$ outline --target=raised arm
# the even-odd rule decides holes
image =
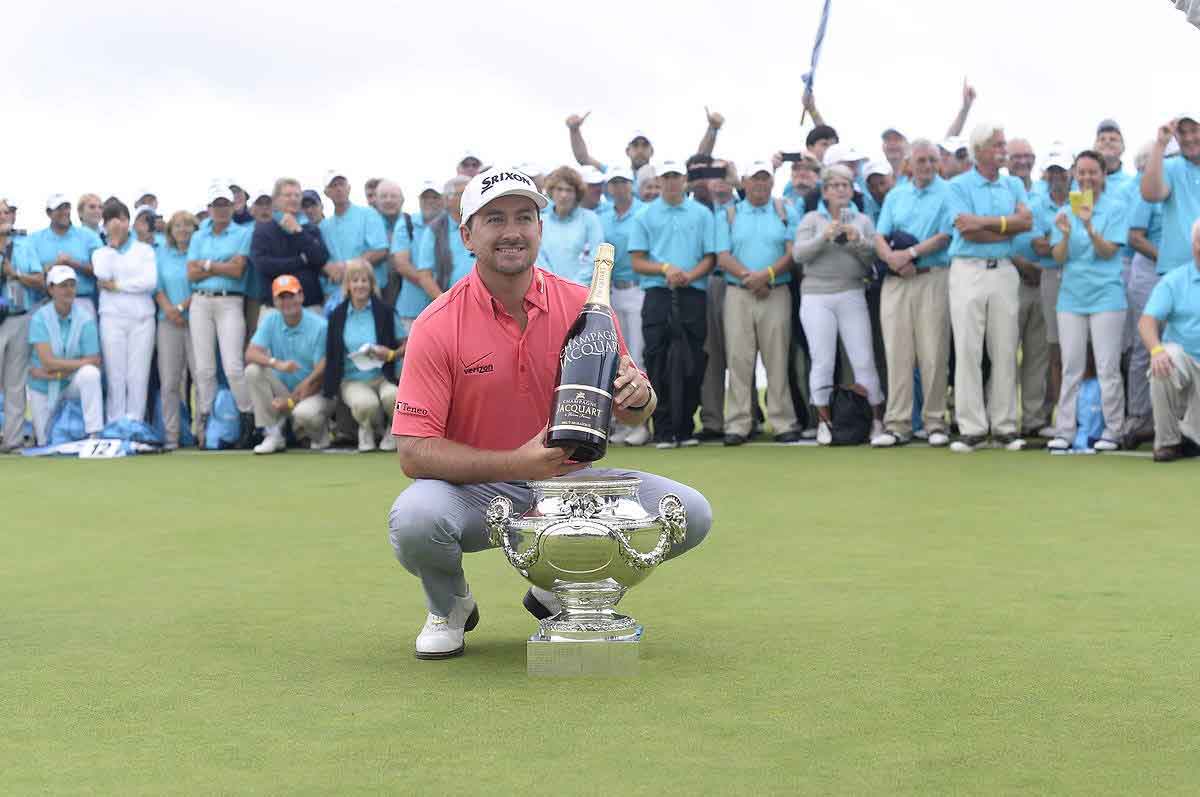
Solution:
[[[1164,172],[1164,152],[1171,138],[1175,136],[1178,128],[1179,120],[1173,119],[1159,129],[1142,177],[1140,186],[1142,198],[1149,202],[1160,202],[1166,200],[1170,194],[1170,188],[1165,179]]]
[[[948,128],[946,135],[947,138],[953,137],[961,135],[963,130],[971,108],[977,96],[975,89],[969,84],[966,78],[964,78],[962,93],[962,103],[960,109]]]
[[[571,148],[574,156],[580,165],[590,165],[599,169],[603,167],[602,163],[589,154],[588,149],[581,132],[581,126],[590,114],[589,110],[581,116],[573,114],[567,118],[566,123],[569,130]]]
[[[724,122],[724,117],[719,113],[710,111],[706,105],[705,110],[708,126],[698,146],[697,153],[705,155],[711,156],[715,146],[717,135]]]

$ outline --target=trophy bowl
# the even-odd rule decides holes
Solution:
[[[627,590],[642,582],[665,559],[673,544],[682,543],[686,526],[686,510],[678,496],[666,493],[660,501],[658,517],[651,516],[637,499],[642,480],[632,477],[574,477],[528,482],[535,500],[524,514],[514,515],[512,501],[499,495],[488,505],[485,518],[492,544],[501,548],[511,565],[532,584],[555,593],[562,605],[562,612],[540,621],[540,631],[532,640],[548,642],[627,641],[640,639],[641,627],[634,619],[615,612],[615,607]]]

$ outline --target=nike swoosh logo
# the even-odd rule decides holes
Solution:
[[[490,356],[492,352],[488,352],[470,363],[463,363],[464,369],[468,369],[476,365],[486,358]]]

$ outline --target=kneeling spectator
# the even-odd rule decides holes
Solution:
[[[1155,434],[1154,459],[1157,463],[1171,461],[1181,456],[1183,439],[1185,434],[1195,443],[1200,443],[1200,219],[1192,227],[1192,262],[1174,269],[1163,276],[1153,291],[1138,324],[1141,340],[1150,354],[1150,385]],[[1160,328],[1165,324],[1161,339]]]
[[[79,399],[82,405],[85,434],[92,436],[100,432],[104,425],[100,366],[101,360],[96,320],[90,306],[76,303],[77,276],[70,266],[57,265],[50,268],[47,274],[47,283],[51,301],[34,313],[30,324],[29,341],[33,349],[28,383],[34,429],[38,445],[47,445],[50,418],[60,399]]]
[[[397,392],[394,362],[404,352],[395,339],[393,310],[385,305],[378,296],[378,289],[374,271],[366,261],[355,258],[345,270],[344,283],[348,297],[330,314],[326,351],[326,365],[323,382],[323,395],[331,401],[340,395],[359,427],[358,451],[363,452],[375,450],[377,428],[383,431],[378,450],[395,451],[395,438],[387,432],[386,424],[391,418]]]
[[[292,417],[295,436],[309,438],[313,449],[323,449],[329,447],[328,411],[330,403],[320,392],[325,366],[327,322],[316,314],[304,311],[305,296],[299,280],[294,275],[281,275],[272,282],[273,305],[280,312],[266,314],[245,351],[246,378],[254,409],[256,426],[266,429],[264,440],[254,448],[255,454],[269,454],[285,450],[284,424],[288,416]]]

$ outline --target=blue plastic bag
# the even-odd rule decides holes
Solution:
[[[214,450],[231,448],[240,438],[240,414],[232,393],[228,388],[222,388],[217,391],[212,412],[208,419],[205,431],[205,449]]]
[[[161,447],[164,443],[164,439],[160,433],[144,422],[127,418],[122,418],[109,423],[103,429],[100,434],[100,438],[111,439],[116,439]]]
[[[69,400],[60,400],[50,420],[48,433],[49,445],[53,446],[83,439],[86,435],[84,419],[80,400],[71,399]]]
[[[1076,412],[1077,430],[1072,446],[1072,450],[1090,450],[1096,441],[1104,435],[1104,421],[1101,392],[1098,379],[1092,378],[1083,382],[1078,392]]]

